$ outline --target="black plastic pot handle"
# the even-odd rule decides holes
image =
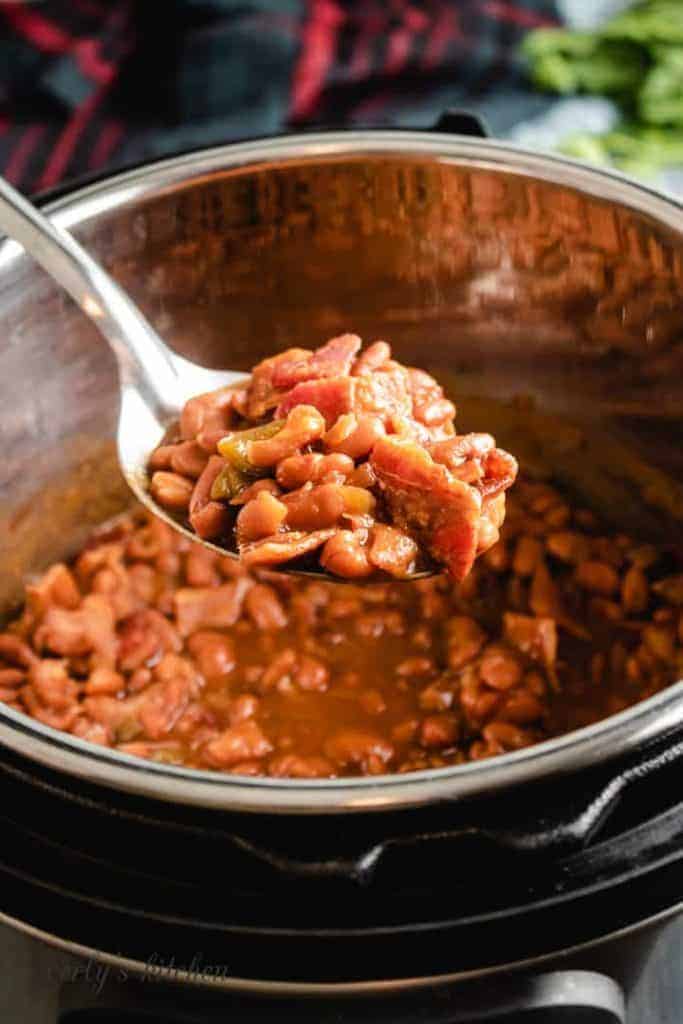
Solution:
[[[491,134],[485,121],[479,116],[468,111],[455,108],[449,108],[439,117],[432,130],[438,132],[481,138],[488,138]]]
[[[306,1001],[298,1000],[298,1015],[303,1023],[344,1020],[344,1024],[389,1024],[409,1024],[416,1020],[429,1024],[527,1024],[620,1024],[625,1024],[625,1006],[622,990],[612,978],[591,971],[567,970],[513,978],[503,977],[464,987],[456,983],[443,988],[437,984],[418,1004],[394,998],[385,1003],[380,995],[359,1003],[353,1000],[342,1003],[331,994],[329,1000],[315,998],[313,1008],[306,1009]],[[230,1019],[241,1019],[243,1015],[215,1004],[199,1010],[182,1005],[182,1000],[169,1001],[168,996],[150,987],[142,1001],[137,989],[129,1001],[121,988],[110,1003],[104,992],[95,997],[91,992],[79,1006],[78,998],[69,1000],[70,1008],[59,1013],[58,1024],[148,1024],[221,1024]],[[249,1015],[263,1024],[282,1020],[282,1005],[279,1000],[270,1012],[268,1003],[252,1007]]]

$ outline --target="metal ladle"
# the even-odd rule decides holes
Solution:
[[[124,291],[68,232],[54,224],[0,176],[0,229],[21,245],[74,300],[100,331],[115,355],[119,371],[120,405],[117,433],[118,460],[124,477],[138,499],[157,516],[195,542],[213,550],[238,558],[237,552],[204,540],[173,517],[153,500],[148,489],[147,460],[171,424],[177,421],[184,403],[193,396],[244,380],[245,374],[233,371],[217,371],[203,368],[172,352]],[[321,569],[302,569],[285,565],[273,568],[296,575],[331,577]],[[411,580],[433,576],[431,569],[410,575]]]

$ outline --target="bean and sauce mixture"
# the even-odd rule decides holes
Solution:
[[[664,551],[605,529],[587,509],[574,508],[548,483],[521,479],[511,493],[501,539],[485,552],[459,586],[445,575],[407,584],[340,585],[323,578],[311,581],[246,568],[242,563],[199,546],[154,517],[136,511],[93,539],[72,565],[56,564],[27,588],[24,613],[0,635],[0,700],[41,722],[97,744],[158,761],[244,775],[304,778],[370,775],[453,765],[518,749],[605,717],[649,696],[674,681],[683,669],[683,575],[674,574]]]
[[[257,364],[245,386],[224,388],[192,398],[183,409],[179,424],[149,458],[150,492],[157,504],[184,517],[187,524],[201,537],[231,548],[233,533],[242,561],[249,568],[272,566],[309,557],[330,574],[355,580],[377,574],[405,579],[433,561],[457,581],[465,579],[476,558],[496,542],[505,513],[505,493],[517,475],[516,459],[498,448],[489,434],[455,435],[455,408],[429,373],[396,363],[386,342],[377,341],[361,352],[361,338],[350,333],[331,339],[316,351],[294,347]]]

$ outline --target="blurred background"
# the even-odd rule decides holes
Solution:
[[[674,190],[683,185],[683,0],[648,0],[635,4],[622,0],[0,0],[0,171],[27,193],[41,192],[68,180],[201,146],[308,127],[380,126],[429,127],[447,107],[465,108],[483,116],[492,134],[530,146],[560,149],[593,162],[610,164]]]

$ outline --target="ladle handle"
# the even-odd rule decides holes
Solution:
[[[22,246],[71,297],[98,328],[113,350],[118,362],[122,388],[130,387],[140,392],[145,401],[157,414],[172,413],[178,409],[178,378],[169,352],[155,331],[122,289],[69,233],[48,219],[4,179],[0,176],[0,229]]]

